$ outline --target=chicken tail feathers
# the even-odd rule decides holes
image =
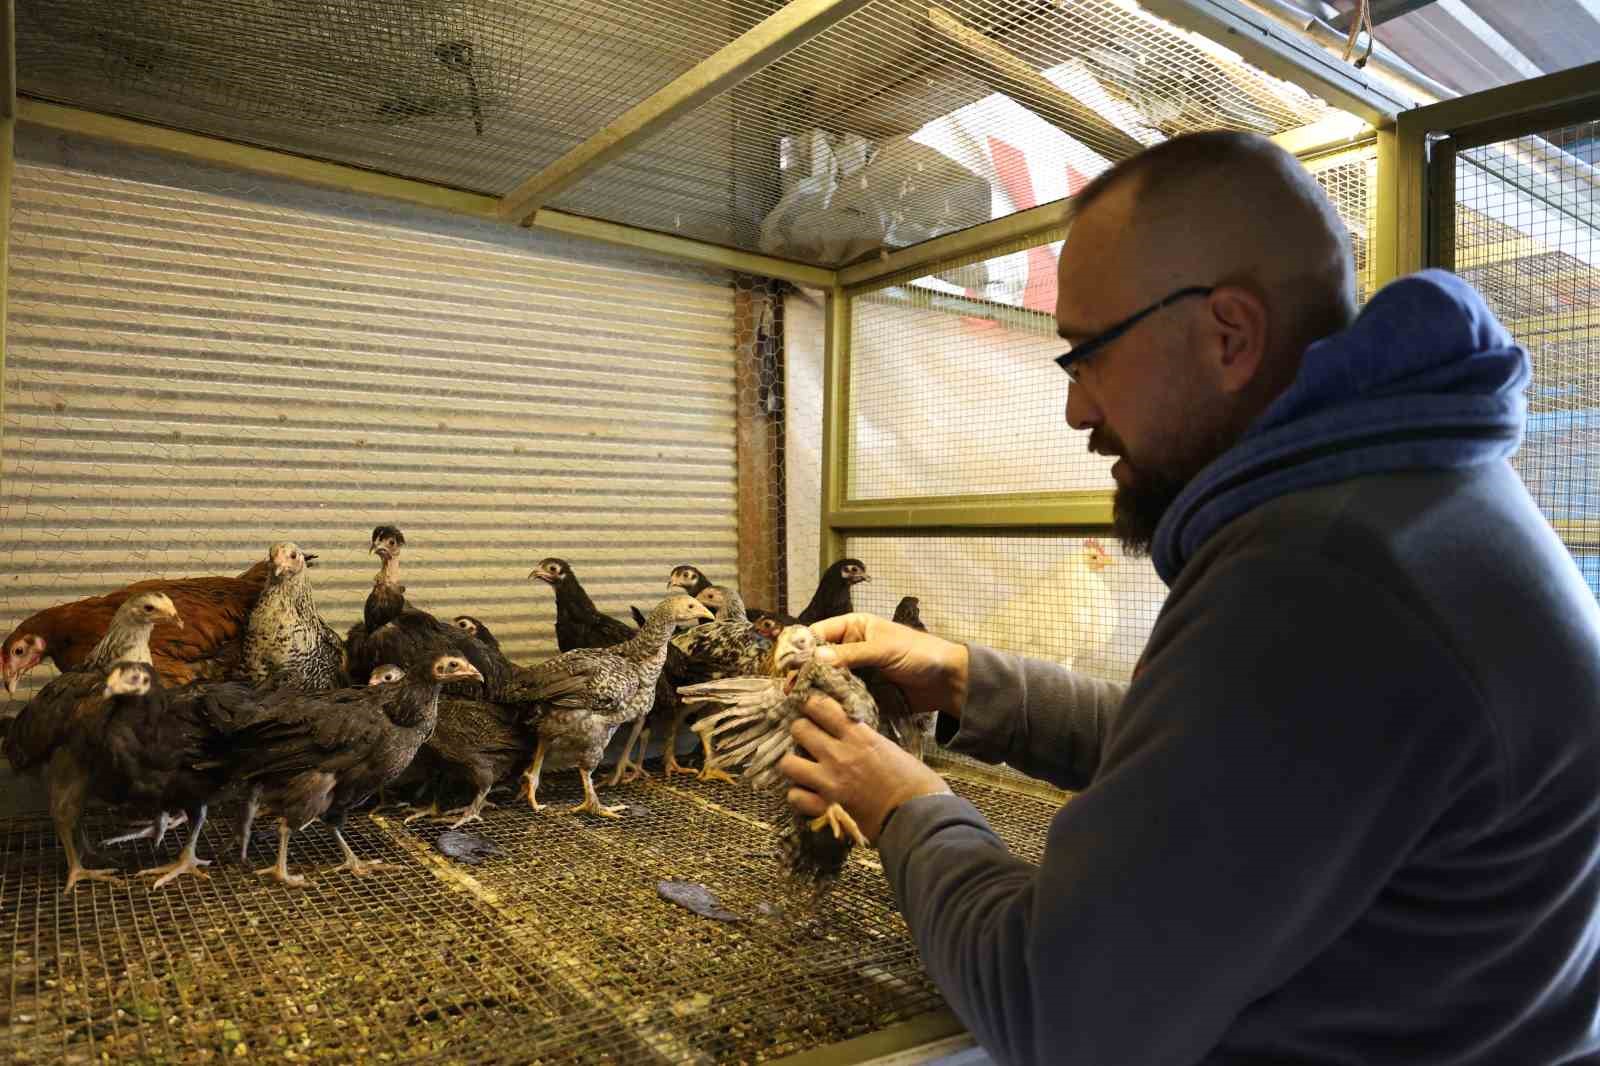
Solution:
[[[778,839],[779,859],[792,878],[820,890],[836,882],[844,869],[855,843],[849,835],[836,836],[830,828],[812,829],[808,818],[796,812]]]

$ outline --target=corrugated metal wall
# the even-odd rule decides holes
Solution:
[[[566,556],[602,607],[626,617],[628,603],[653,603],[672,564],[693,559],[714,575],[736,572],[736,487],[733,293],[728,278],[589,245],[53,136],[20,137],[11,237],[10,310],[0,477],[0,634],[41,606],[113,589],[140,577],[237,572],[264,555],[269,540],[293,539],[322,556],[314,582],[322,614],[340,630],[358,618],[375,569],[366,544],[372,525],[392,520],[407,532],[407,595],[435,613],[480,615],[524,661],[552,650],[553,596],[526,576],[540,556]]]

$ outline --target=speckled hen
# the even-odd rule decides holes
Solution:
[[[594,790],[592,774],[617,728],[648,713],[653,705],[670,638],[678,626],[712,618],[710,610],[693,598],[679,594],[668,597],[649,613],[645,626],[629,640],[606,649],[580,649],[566,652],[533,668],[519,668],[508,687],[508,701],[518,707],[537,735],[535,757],[525,776],[527,797],[534,810],[544,809],[536,800],[540,776],[544,770],[577,767],[581,771],[586,799],[573,809],[615,818],[620,809],[602,806]]]
[[[348,683],[344,643],[316,610],[307,570],[317,556],[303,552],[292,542],[277,542],[268,549],[268,582],[250,615],[246,628],[241,669],[242,678],[257,687],[284,687],[303,692],[326,691]]]

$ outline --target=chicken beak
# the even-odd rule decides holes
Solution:
[[[17,688],[19,677],[17,671],[7,667],[4,672],[4,685],[8,696],[14,696]]]
[[[167,617],[173,626],[180,630],[184,629],[184,621],[174,612]]]
[[[860,583],[870,583],[872,579],[869,575],[863,573],[863,574],[858,575],[857,581]]]
[[[316,560],[320,557],[316,554],[310,553],[304,553],[303,558],[306,568],[310,568],[314,566]]]
[[[102,698],[109,699],[113,698],[116,694],[111,685],[108,683],[102,687]]]

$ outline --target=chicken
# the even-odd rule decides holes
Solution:
[[[484,645],[497,651],[501,650],[500,643],[494,636],[486,624],[473,616],[461,615],[453,618],[453,624],[458,628]]]
[[[895,623],[907,626],[921,632],[927,632],[927,628],[920,616],[920,600],[913,596],[905,596],[898,603],[893,613],[892,619]]]
[[[236,750],[217,724],[250,716],[257,698],[254,690],[240,683],[196,683],[173,691],[163,688],[152,665],[122,661],[111,667],[104,681],[104,694],[109,703],[101,716],[101,727],[91,735],[87,730],[76,735],[71,746],[72,761],[84,771],[92,798],[157,816],[172,810],[184,811],[190,828],[183,850],[175,863],[140,871],[140,875],[157,877],[153,887],[160,888],[183,874],[206,876],[202,868],[210,863],[195,856],[210,802],[229,785]]]
[[[674,568],[669,575],[669,587],[682,589],[687,595],[697,598],[707,588],[713,584],[698,567],[686,564]]]
[[[269,574],[266,585],[249,617],[245,632],[241,676],[255,687],[284,686],[303,692],[327,691],[347,683],[344,643],[316,610],[307,571],[317,556],[304,553],[293,542],[277,542],[268,551]]]
[[[151,664],[151,632],[160,620],[182,624],[171,599],[162,592],[142,592],[129,597],[116,609],[106,633],[79,667],[50,680],[23,708],[12,723],[0,748],[16,772],[23,773],[47,767],[52,817],[69,862],[68,892],[82,879],[114,880],[114,871],[85,869],[80,860],[76,828],[88,787],[88,773],[71,754],[73,738],[96,730],[107,701],[104,691],[104,673],[113,663],[124,661]]]
[[[494,698],[513,666],[497,647],[480,642],[457,625],[448,624],[407,603],[399,579],[399,557],[405,542],[404,534],[395,526],[379,525],[372,533],[370,550],[381,558],[381,567],[365,605],[363,621],[352,626],[346,637],[349,677],[355,685],[365,684],[374,666],[391,663],[408,672],[424,669],[441,655],[454,655],[469,660],[484,679],[484,683],[453,684],[445,689],[448,695],[464,698]]]
[[[907,706],[905,718],[910,722],[906,732],[896,739],[909,751],[920,759],[925,758],[926,753],[940,738],[935,738],[938,731],[938,713],[934,712],[911,715]],[[904,702],[904,695],[896,688],[876,675],[876,671],[862,671],[861,676],[881,710],[887,703]],[[928,632],[920,616],[920,600],[913,596],[904,596],[893,611],[892,621],[921,632]],[[955,735],[953,727],[949,735]]]
[[[784,627],[782,621],[775,616],[768,615],[756,619],[752,622],[758,635],[769,641],[775,641],[777,637]]]
[[[572,809],[617,818],[619,809],[600,804],[591,777],[616,729],[647,714],[655,702],[657,686],[672,635],[679,626],[711,618],[711,613],[701,602],[679,593],[666,598],[648,614],[646,625],[631,639],[606,649],[574,649],[532,668],[519,668],[509,686],[507,702],[517,706],[538,737],[534,758],[525,775],[527,799],[535,811],[544,809],[536,800],[540,776],[548,763],[553,770],[575,766],[582,771],[585,800]]]
[[[811,600],[797,618],[798,624],[809,625],[822,620],[853,612],[851,590],[854,585],[871,580],[866,571],[865,564],[856,559],[843,559],[832,564],[823,575]]]
[[[466,807],[444,813],[445,817],[457,816],[450,826],[453,830],[469,822],[479,821],[489,792],[494,786],[530,764],[535,754],[535,734],[523,726],[522,717],[517,708],[480,700],[441,699],[437,727],[418,758],[430,758],[436,772],[442,774],[452,771],[464,773],[474,788],[474,797]]]
[[[635,635],[635,630],[623,622],[598,610],[566,561],[556,558],[544,558],[528,576],[553,587],[556,599],[556,633],[558,650],[564,652],[586,648],[603,648],[624,642]]]
[[[238,660],[245,621],[266,580],[268,565],[262,560],[237,577],[207,577],[142,581],[109,594],[50,607],[27,618],[0,645],[0,669],[7,693],[14,695],[20,679],[48,657],[61,673],[80,668],[108,630],[114,613],[129,597],[150,591],[165,594],[188,623],[183,630],[162,625],[151,643],[152,661],[165,683],[175,685],[198,679],[220,679]]]
[[[678,688],[716,679],[751,675],[760,671],[771,647],[747,618],[745,606],[737,591],[719,586],[708,586],[699,595],[700,601],[716,611],[715,620],[673,638],[670,645],[682,654],[682,661],[669,664],[667,674],[672,684]],[[663,772],[669,779],[675,773],[692,773],[677,763],[675,747],[677,735],[690,712],[689,704],[681,703],[669,727]],[[734,779],[715,765],[708,742],[702,736],[703,764],[697,776],[700,781],[722,780],[732,784]]]
[[[1118,623],[1117,603],[1105,572],[1116,563],[1098,539],[1086,537],[1080,549],[1074,551],[1024,593],[991,613],[976,632],[989,645],[1033,657],[1053,660],[1071,669],[1105,648],[1113,637]]]
[[[810,696],[818,692],[837,700],[851,719],[892,733],[901,723],[883,720],[865,685],[844,668],[819,662],[814,655],[819,642],[807,626],[791,626],[782,631],[771,653],[764,676],[733,678],[687,687],[679,693],[687,701],[716,707],[693,728],[713,745],[720,765],[745,765],[742,779],[757,789],[783,793],[790,785],[777,768],[782,758],[797,749],[790,730]],[[835,803],[817,818],[807,819],[797,813],[780,838],[780,854],[791,875],[820,889],[839,877],[853,845],[867,843],[851,816]]]
[[[545,558],[530,572],[530,577],[551,585],[555,591],[557,613],[556,630],[558,649],[563,653],[584,648],[607,648],[632,639],[637,630],[597,609],[567,562],[558,558]],[[642,736],[647,724],[675,715],[678,702],[667,674],[658,679],[656,700],[649,714],[635,720],[609,782],[612,786],[647,775],[643,765],[644,747],[649,739]],[[692,567],[679,567],[673,575],[686,571],[700,572]],[[637,761],[631,757],[637,742],[640,749]],[[669,662],[673,662],[678,654],[669,650]],[[645,623],[641,617],[639,624],[641,630]]]
[[[287,858],[291,831],[321,817],[333,832],[345,861],[336,869],[363,875],[383,865],[358,859],[343,836],[346,812],[404,771],[435,729],[441,687],[449,682],[482,677],[466,659],[444,654],[426,669],[395,683],[309,693],[284,688],[265,695],[245,719],[227,724],[243,781],[257,789],[266,808],[279,818],[279,846],[276,864],[256,871],[290,885],[304,885],[304,879],[289,872]]]

